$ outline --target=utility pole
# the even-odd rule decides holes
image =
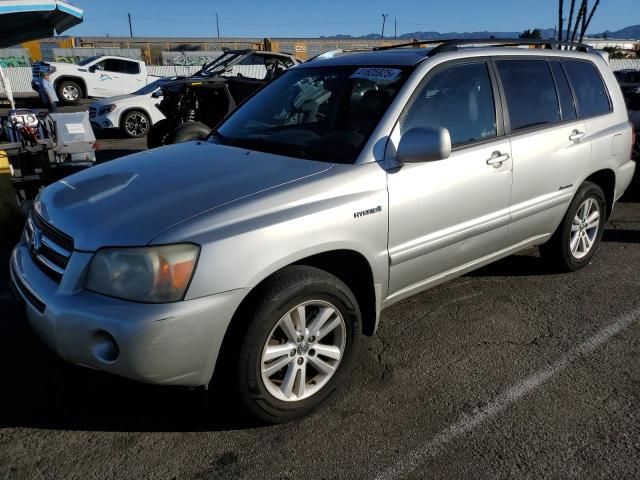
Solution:
[[[397,39],[397,17],[394,17],[394,38]]]
[[[217,33],[217,37],[220,38],[220,34],[219,23],[218,13],[216,11],[216,21]]]
[[[382,25],[381,38],[384,38],[384,31],[386,20],[386,19],[388,16],[388,14],[382,14]]]
[[[131,15],[132,14],[128,13],[128,18],[130,34],[130,37],[133,38],[132,25]]]

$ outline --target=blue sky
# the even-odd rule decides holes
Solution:
[[[556,24],[557,0],[465,0],[446,1],[426,0],[384,1],[380,0],[296,0],[245,0],[241,1],[189,0],[71,0],[73,4],[85,10],[85,22],[70,30],[67,34],[93,36],[128,36],[127,12],[132,13],[134,36],[216,36],[215,13],[219,15],[221,36],[241,36],[274,37],[331,35],[340,33],[359,35],[380,31],[382,13],[389,13],[385,34],[393,34],[393,19],[397,16],[398,34],[416,31],[519,31],[535,27],[551,28]],[[590,28],[591,32],[614,30],[640,23],[640,8],[637,0],[602,0]]]

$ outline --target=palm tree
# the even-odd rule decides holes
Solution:
[[[580,37],[580,42],[582,42],[588,28],[594,15],[596,10],[600,3],[600,0],[596,0],[596,1],[586,21],[585,22],[583,18],[583,26]],[[585,15],[586,13],[586,0],[585,1]]]
[[[534,29],[532,30],[528,29],[523,32],[523,33],[519,35],[519,38],[526,39],[540,39],[542,38],[540,29]]]
[[[626,56],[624,52],[620,47],[616,46],[611,46],[613,47],[604,47],[602,50],[608,53],[610,59],[622,59],[626,58]]]
[[[559,42],[560,41],[562,40],[563,23],[563,10],[564,6],[563,4],[563,0],[559,0],[558,17],[558,32],[557,36]]]
[[[587,1],[589,0],[582,0],[580,7],[578,11],[573,29],[573,32],[571,36],[571,42],[575,42],[576,37],[578,29],[578,25],[579,26],[587,8]]]
[[[575,7],[575,0],[571,0],[566,32],[565,41],[569,41],[569,39],[571,28],[571,24],[572,24]],[[562,0],[560,0],[560,4],[562,4]]]

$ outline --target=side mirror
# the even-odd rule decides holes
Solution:
[[[93,66],[89,66],[88,69],[89,72],[93,73],[95,72],[97,67],[95,66],[97,65],[91,65]]]
[[[445,128],[441,127],[415,127],[403,134],[398,146],[396,156],[396,162],[400,165],[407,163],[416,163],[441,160],[449,158],[451,151],[451,140],[449,131]]]
[[[162,98],[163,96],[162,90],[156,90],[156,91],[152,93],[152,98]]]

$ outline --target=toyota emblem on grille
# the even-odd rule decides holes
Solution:
[[[32,254],[37,255],[42,245],[42,231],[36,228],[35,227],[31,236],[31,240],[30,247]]]

